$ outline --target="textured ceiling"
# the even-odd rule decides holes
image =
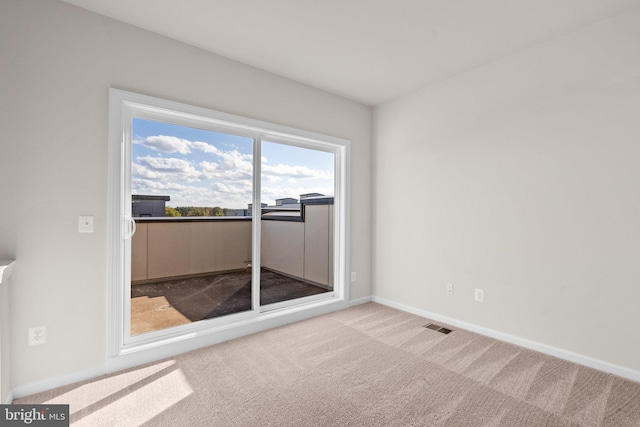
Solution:
[[[64,1],[309,85],[370,105],[376,105],[421,87],[455,75],[640,6],[639,0],[282,0],[65,0]]]

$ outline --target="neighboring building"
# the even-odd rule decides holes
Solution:
[[[276,199],[276,206],[280,206],[289,207],[299,206],[298,200],[293,198],[284,198],[280,199]]]
[[[249,209],[230,209],[225,211],[225,216],[251,216],[251,210]]]
[[[323,199],[328,197],[320,193],[308,193],[304,194],[301,194],[299,200],[294,198],[288,197],[277,199],[275,200],[276,204],[274,205],[269,205],[264,203],[260,204],[264,214],[271,215],[279,215],[287,212],[300,214],[301,205],[306,201],[310,201],[313,199]],[[240,212],[245,212],[246,216],[252,216],[252,204],[248,204],[248,209],[237,209],[235,215],[240,215]]]
[[[292,198],[288,198],[276,199],[276,205],[263,206],[262,213],[264,214],[261,216],[265,219],[277,219],[296,217],[303,220],[304,212],[304,206],[312,204],[333,204],[333,196],[326,196],[320,193],[308,193],[300,195],[300,200]]]
[[[166,202],[170,201],[170,196],[142,195],[132,195],[132,217],[165,217],[165,206]]]
[[[308,198],[319,197],[325,197],[325,195],[320,193],[309,193],[305,194],[301,194],[300,196],[300,200],[303,200]]]
[[[247,209],[235,209],[235,213],[231,215],[236,216],[252,216],[252,208],[253,204],[249,203]],[[268,205],[265,203],[261,203],[261,208],[264,208]]]

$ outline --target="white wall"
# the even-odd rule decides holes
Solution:
[[[350,286],[352,299],[370,294],[371,116],[370,108],[130,26],[54,0],[3,0],[0,4],[0,126],[2,130],[0,162],[0,258],[18,258],[13,277],[13,386],[18,386],[96,366],[105,362],[106,294],[107,131],[108,89],[114,87],[352,140],[351,266],[360,280]],[[26,347],[28,326],[47,325],[48,343],[35,347]],[[77,234],[77,215],[95,215],[96,233]]]
[[[639,309],[640,287],[640,11],[636,10],[428,87],[376,108],[374,116],[374,294],[393,301],[640,371]],[[485,303],[473,302],[473,288],[485,289]],[[455,296],[447,296],[444,285],[454,283]],[[397,213],[406,212],[399,221]]]

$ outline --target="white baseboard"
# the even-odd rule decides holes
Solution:
[[[605,372],[613,374],[633,381],[640,382],[640,372],[632,369],[617,365],[588,356],[545,344],[511,335],[498,331],[476,325],[445,316],[423,310],[379,297],[374,296],[370,299],[374,302],[443,323],[516,345],[565,360]]]
[[[17,399],[59,387],[95,378],[106,374],[106,367],[103,365],[93,367],[51,378],[16,387],[12,390],[13,399]]]
[[[365,296],[367,297],[363,297],[355,299],[349,301],[349,307],[358,306],[356,305],[364,304],[370,302],[372,302],[372,296]]]
[[[7,405],[12,403],[14,398],[13,393],[13,391],[9,391],[9,392],[4,402],[1,403],[6,404],[8,404]]]

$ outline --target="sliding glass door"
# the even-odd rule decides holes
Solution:
[[[291,306],[302,307],[345,298],[346,143],[342,140],[121,91],[112,91],[111,110],[111,162],[112,229],[111,271],[114,284],[110,289],[114,321],[112,353],[165,341],[240,324],[262,321],[264,313],[285,313]]]
[[[131,195],[126,197],[137,229],[131,239],[130,334],[136,335],[236,313],[252,310],[252,235],[250,206],[253,199],[253,139],[234,135],[133,117],[131,146]]]
[[[311,148],[288,145],[263,140],[261,178],[262,200],[270,202],[264,206],[261,218],[261,305],[268,309],[279,308],[291,301],[301,298],[309,299],[333,291],[333,276],[332,241],[335,182],[335,157],[333,153]]]

